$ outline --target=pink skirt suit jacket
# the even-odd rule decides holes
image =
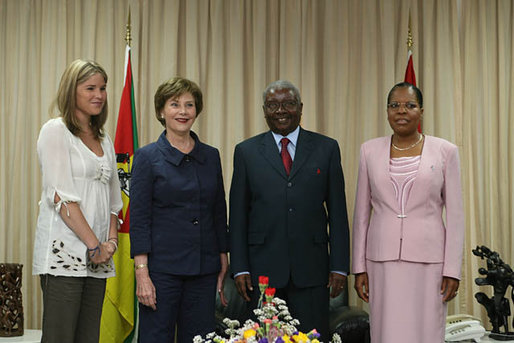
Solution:
[[[376,138],[362,144],[360,152],[360,161],[353,227],[353,247],[352,270],[354,274],[366,272],[366,259],[377,262],[400,260],[425,263],[443,263],[443,275],[460,279],[464,234],[464,223],[458,150],[457,146],[443,139],[426,135],[417,175],[403,210],[399,206],[389,172],[391,136]],[[443,207],[446,215],[443,221]]]

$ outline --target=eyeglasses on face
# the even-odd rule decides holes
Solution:
[[[392,110],[395,111],[399,110],[402,105],[404,106],[406,110],[411,111],[416,109],[420,107],[419,106],[416,102],[407,102],[403,103],[399,102],[392,102],[388,104],[387,107]]]
[[[270,112],[274,112],[278,111],[280,107],[288,111],[293,111],[297,109],[297,105],[298,105],[297,101],[293,101],[277,102],[271,101],[273,102],[266,102],[265,105],[266,109]]]

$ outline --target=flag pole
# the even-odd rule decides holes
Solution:
[[[413,64],[413,60],[412,55],[413,55],[412,48],[414,44],[411,26],[411,14],[409,9],[408,35],[407,40],[407,67],[405,73],[404,81],[412,84],[416,87],[416,78]]]
[[[138,147],[135,101],[131,63],[131,12],[129,7],[125,36],[126,41],[123,86],[120,102],[114,146],[116,157],[118,175],[120,182],[123,207],[119,214],[122,221],[118,230],[118,248],[113,257],[117,276],[107,280],[100,327],[100,343],[125,342],[134,342],[137,338],[137,300],[135,294],[135,286],[134,263],[130,255],[130,189],[131,167],[134,153]]]
[[[411,14],[409,10],[409,14],[408,31],[407,46],[409,51],[411,51],[413,44],[413,40],[411,28]],[[130,15],[129,13],[129,17],[130,19]]]
[[[129,5],[128,18],[126,26],[126,38],[125,36],[126,43],[130,48],[131,46],[131,40],[132,42],[131,33],[131,14],[130,7]]]
[[[416,79],[413,62],[413,57],[412,48],[414,44],[413,39],[411,21],[411,13],[409,9],[408,33],[407,40],[407,54],[408,52],[407,61],[407,67],[405,73],[404,81],[416,86]],[[418,126],[418,132],[422,132],[421,121]]]

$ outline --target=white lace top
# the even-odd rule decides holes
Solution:
[[[106,134],[101,142],[103,156],[99,157],[86,146],[79,137],[73,135],[64,124],[61,117],[47,121],[41,129],[37,144],[37,149],[42,175],[42,190],[33,257],[33,274],[47,274],[69,276],[89,276],[101,278],[107,278],[115,275],[112,259],[109,263],[98,265],[92,264],[87,257],[87,247],[64,222],[59,214],[60,208],[70,202],[77,202],[87,221],[101,243],[108,239],[111,212],[117,214],[122,207],[122,203],[114,149],[110,137]],[[58,204],[54,203],[55,192],[62,199]]]

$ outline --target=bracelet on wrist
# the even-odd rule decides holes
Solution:
[[[144,268],[148,267],[147,266],[147,264],[138,264],[140,265],[136,265],[135,268],[136,270]]]
[[[112,244],[115,248],[115,252],[118,248],[118,245],[116,241],[111,239],[109,239],[108,242]]]
[[[100,253],[100,244],[99,244],[94,248],[87,248],[88,254],[89,252],[89,257],[92,258],[94,257],[97,251]]]

